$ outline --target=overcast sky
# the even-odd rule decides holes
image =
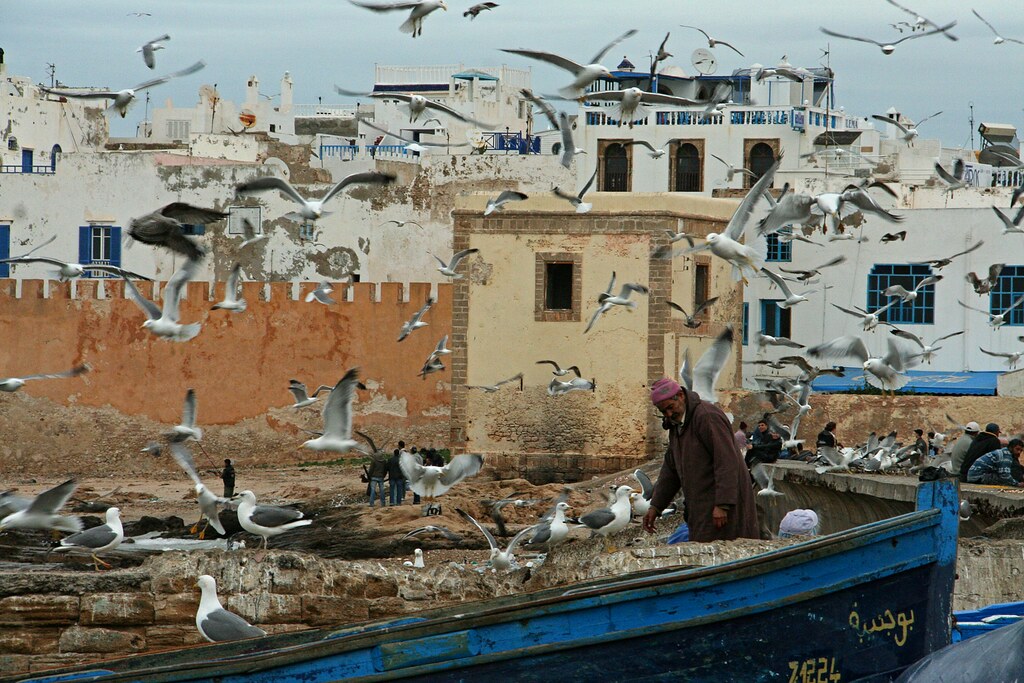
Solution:
[[[883,0],[787,0],[771,3],[741,1],[685,2],[678,0],[500,0],[500,6],[471,21],[461,15],[473,0],[449,0],[449,12],[438,11],[426,18],[422,37],[413,39],[397,30],[408,12],[374,13],[339,0],[106,0],[97,3],[78,0],[3,1],[0,37],[8,72],[48,84],[47,63],[55,64],[57,78],[66,85],[126,88],[205,59],[206,70],[151,89],[152,101],[161,107],[169,97],[179,106],[194,106],[200,84],[216,84],[223,98],[243,102],[247,77],[257,75],[263,94],[276,95],[283,72],[292,72],[296,103],[343,103],[349,100],[334,93],[333,84],[356,89],[372,87],[374,65],[443,64],[532,67],[535,90],[548,93],[568,83],[565,71],[500,51],[496,48],[525,48],[555,52],[578,61],[588,60],[599,48],[630,27],[640,32],[613,50],[603,61],[612,69],[625,54],[641,69],[668,30],[670,62],[693,74],[689,54],[706,44],[700,34],[679,24],[699,25],[715,37],[733,43],[746,55],[746,59],[721,46],[715,49],[720,74],[755,63],[774,65],[784,53],[794,65],[811,67],[823,62],[821,49],[830,43],[832,68],[836,71],[836,103],[857,116],[883,112],[893,105],[915,120],[941,110],[945,113],[921,126],[921,137],[940,137],[946,146],[970,145],[969,102],[974,102],[975,129],[980,121],[1022,124],[1021,74],[1024,69],[1024,44],[993,45],[993,33],[970,12],[972,6],[1006,37],[1024,39],[1024,14],[1020,0],[908,0],[904,2],[940,25],[956,20],[957,43],[938,35],[902,43],[890,57],[872,45],[826,37],[818,27],[881,40],[901,37],[889,24],[912,18]],[[157,56],[156,71],[147,70],[135,48],[165,32],[173,38]],[[132,134],[145,109],[137,106],[111,129],[114,135]],[[152,16],[133,17],[132,12],[149,12]]]

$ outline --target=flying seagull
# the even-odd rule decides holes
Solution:
[[[820,274],[821,269],[842,264],[847,260],[846,256],[840,255],[814,268],[807,270],[779,268],[780,271],[791,274],[796,274],[799,280],[805,282]]]
[[[888,3],[902,11],[914,19],[911,29],[913,31],[924,30],[930,27],[944,33],[946,38],[951,41],[958,41],[957,37],[947,32],[956,22],[944,27],[940,27],[937,23],[930,20],[914,10],[899,4],[894,0],[887,0]]]
[[[305,441],[302,445],[313,450],[346,453],[353,449],[362,451],[357,441],[352,438],[352,404],[358,384],[358,368],[350,368],[331,391],[325,403],[323,411],[324,430],[321,436]]]
[[[21,377],[16,377],[0,378],[0,391],[10,393],[17,391],[28,381],[42,379],[58,379],[76,377],[90,371],[92,367],[87,364],[81,364],[68,371],[57,373],[28,375]]]
[[[251,625],[241,617],[224,609],[219,600],[216,590],[216,583],[213,577],[205,574],[198,577],[196,585],[201,589],[201,599],[196,615],[196,625],[201,635],[209,642],[224,642],[263,637],[267,635],[264,630]]]
[[[878,46],[884,55],[889,55],[893,53],[897,45],[903,42],[939,33],[944,33],[956,25],[956,20],[947,25],[930,31],[919,33],[913,33],[891,42],[882,42],[869,38],[864,38],[836,32],[822,27],[820,30],[827,35],[834,37],[868,43]]]
[[[381,224],[381,226],[389,224],[393,224],[397,227],[401,228],[406,226],[408,224],[414,225],[422,229],[424,227],[416,221],[408,220],[401,220],[391,219]]]
[[[701,326],[704,321],[697,318],[706,310],[718,300],[718,296],[706,300],[697,306],[692,315],[688,314],[681,306],[669,300],[665,301],[667,305],[679,312],[685,317],[684,326],[691,329],[695,329]]]
[[[852,204],[862,211],[874,214],[889,222],[898,223],[903,221],[904,217],[890,212],[883,208],[867,191],[871,187],[880,187],[892,196],[893,192],[885,183],[877,182],[865,187],[861,187],[849,184],[841,195],[842,202]]]
[[[211,310],[223,309],[238,313],[245,311],[247,306],[246,300],[239,297],[240,290],[241,268],[241,264],[236,262],[226,282],[224,299],[211,307]]]
[[[412,95],[396,92],[373,92],[368,96],[383,99],[392,99],[405,102],[404,109],[408,110],[410,123],[417,121],[428,109],[442,113],[463,122],[472,124],[485,129],[493,129],[495,124],[481,121],[467,115],[449,106],[417,94]],[[336,87],[338,91],[347,94],[350,92]]]
[[[988,27],[992,31],[995,36],[992,44],[999,45],[1005,42],[1011,42],[1024,45],[1024,41],[1017,39],[1002,37],[992,24],[983,18],[976,10],[972,9],[972,13]]]
[[[477,151],[481,151],[479,144],[483,144],[483,150],[486,150],[486,142],[479,143],[465,142],[467,143],[437,142],[418,140],[395,133],[385,128],[374,125],[372,122],[360,118],[361,124],[384,133],[384,137],[392,137],[406,144],[405,148],[411,151],[422,152],[430,147],[457,148],[473,146]],[[335,86],[336,91],[346,94],[350,92]],[[356,96],[369,95],[373,93],[352,93]],[[438,119],[429,119],[428,122],[432,120],[440,122]]]
[[[100,563],[110,569],[110,564],[100,559],[97,554],[118,548],[124,537],[123,527],[120,517],[120,510],[116,507],[109,507],[105,513],[105,523],[73,534],[60,540],[60,545],[52,549],[51,552],[63,552],[78,548],[90,551],[95,568],[98,572]]]
[[[57,514],[74,492],[78,484],[74,479],[70,479],[37,495],[26,508],[14,512],[0,519],[0,531],[11,529],[26,529],[49,530],[72,532],[78,532],[82,530],[82,521],[77,517],[68,517]]]
[[[897,241],[904,241],[907,235],[907,231],[903,230],[895,233],[887,233],[882,236],[879,241],[882,243],[887,243]]]
[[[413,315],[411,319],[403,324],[397,341],[401,342],[413,332],[417,329],[427,326],[429,324],[421,320],[429,309],[437,300],[431,295],[422,307]]]
[[[659,159],[664,156],[667,152],[664,148],[656,148],[649,142],[645,140],[633,140],[622,143],[623,148],[638,145],[644,147],[648,150],[648,156],[653,159]]]
[[[552,374],[557,377],[562,377],[572,372],[578,377],[582,377],[579,368],[575,365],[569,366],[564,369],[560,367],[558,363],[552,360],[541,360],[536,362],[536,364],[549,364],[553,367]]]
[[[195,206],[182,202],[173,202],[151,213],[131,220],[129,226],[128,237],[148,245],[162,246],[197,261],[203,257],[205,250],[195,239],[184,234],[181,226],[199,224],[204,225],[227,218],[228,213]]]
[[[548,396],[558,396],[566,394],[573,391],[596,391],[596,379],[587,380],[580,377],[573,378],[567,382],[563,382],[557,379],[557,377],[552,377],[547,389]]]
[[[616,279],[616,274],[613,270],[607,289],[598,296],[599,307],[592,316],[585,329],[584,334],[590,331],[601,315],[610,310],[614,306],[623,306],[629,309],[635,309],[637,305],[636,301],[631,301],[629,297],[634,292],[645,295],[649,294],[649,289],[644,285],[637,283],[626,283],[622,285],[618,295],[612,295]]]
[[[559,113],[559,127],[561,138],[561,153],[560,162],[566,169],[570,168],[573,157],[578,154],[585,154],[586,150],[576,146],[573,137],[571,127],[568,122],[568,115],[564,112]]]
[[[486,393],[496,393],[503,385],[518,381],[521,392],[523,388],[523,379],[524,375],[521,372],[506,379],[499,381],[492,385],[466,385],[466,389],[479,389]]]
[[[90,91],[82,91],[51,88],[40,86],[42,91],[58,96],[85,99],[108,99],[112,102],[107,109],[107,113],[117,111],[123,119],[129,107],[140,92],[173,79],[194,73],[205,67],[205,62],[200,61],[185,69],[159,78],[148,80],[133,87],[115,91],[104,90]]]
[[[979,350],[983,353],[991,356],[1004,358],[1007,366],[1011,370],[1015,368],[1017,364],[1024,355],[1024,351],[1013,352],[1011,353],[989,351],[979,346]]]
[[[618,127],[627,122],[629,128],[633,128],[635,122],[648,116],[650,111],[648,105],[662,105],[680,107],[695,106],[700,102],[688,98],[645,91],[637,87],[631,87],[620,90],[611,90],[587,93],[580,98],[587,102],[617,102],[614,117],[617,121]]]
[[[447,11],[448,7],[445,0],[415,0],[381,3],[373,3],[356,0],[350,0],[351,4],[380,13],[391,11],[411,10],[409,16],[398,28],[401,32],[410,34],[414,38],[422,34],[422,26],[424,18],[439,8]]]
[[[992,208],[1003,225],[1002,232],[1003,235],[1014,233],[1024,233],[1024,228],[1020,227],[1024,217],[1024,207],[1023,205],[1012,219],[1004,213],[997,207],[993,206]]]
[[[777,337],[765,334],[757,331],[754,336],[754,340],[761,350],[768,346],[777,346],[793,348],[804,348],[804,345],[794,341],[786,337]]]
[[[723,368],[731,352],[734,338],[733,327],[728,326],[702,355],[695,365],[690,366],[689,348],[684,352],[684,361],[680,369],[679,374],[682,383],[687,389],[695,392],[704,400],[713,403],[718,403],[718,398],[715,386]]]
[[[926,286],[931,285],[941,280],[944,277],[940,275],[933,275],[924,278],[917,283],[911,291],[906,290],[903,286],[898,284],[890,286],[882,290],[882,294],[887,297],[898,297],[904,304],[913,301],[917,298],[919,290]]]
[[[959,331],[945,335],[936,339],[930,344],[925,344],[921,338],[911,332],[896,328],[891,331],[892,334],[911,341],[919,346],[920,352],[916,354],[922,361],[930,364],[934,354],[943,347],[935,346],[943,340],[964,334],[964,330]]]
[[[165,48],[163,42],[170,40],[169,34],[165,34],[148,42],[136,50],[136,52],[141,52],[146,66],[151,69],[155,69],[155,52]]]
[[[243,228],[243,241],[238,248],[242,249],[252,244],[268,238],[267,233],[257,235],[256,231],[256,227],[249,218],[242,218]]]
[[[599,78],[613,79],[610,70],[599,63],[606,53],[622,41],[636,34],[637,30],[631,29],[601,49],[593,58],[589,64],[580,64],[559,55],[547,52],[519,49],[502,49],[502,51],[545,62],[570,72],[575,78],[571,84],[562,88],[558,91],[561,96],[571,100],[582,96],[586,88]]]
[[[350,174],[337,183],[320,200],[308,200],[301,196],[286,180],[273,176],[266,176],[257,178],[238,184],[235,189],[236,195],[244,195],[271,190],[277,190],[301,206],[297,215],[306,220],[314,221],[324,215],[324,205],[347,186],[357,184],[390,184],[397,177],[393,174],[373,171]],[[297,214],[293,213],[287,215],[293,217]]]
[[[269,537],[278,535],[295,528],[312,524],[312,519],[304,519],[303,512],[291,508],[265,505],[257,505],[255,496],[252,491],[246,490],[236,494],[231,498],[232,503],[237,505],[237,514],[239,523],[244,530],[252,534],[261,536],[263,540],[263,548],[267,547]]]
[[[191,453],[184,443],[171,443],[170,450],[173,457],[178,464],[194,483],[197,501],[201,514],[200,523],[204,517],[208,526],[212,526],[221,537],[227,536],[226,530],[220,521],[218,506],[227,505],[230,501],[211,492],[203,483],[200,477]],[[206,527],[198,533],[201,540],[205,537]],[[190,529],[193,533],[197,530],[199,522]]]
[[[809,291],[800,295],[794,294],[782,277],[767,268],[762,268],[760,272],[775,284],[781,291],[785,298],[784,300],[776,301],[777,306],[782,309],[786,309],[794,306],[802,302],[808,301],[806,294],[813,293]]]
[[[965,169],[963,159],[954,159],[953,172],[951,173],[941,166],[940,162],[935,162],[934,166],[936,173],[942,181],[948,185],[947,190],[951,195],[955,190],[963,188],[968,186],[968,182],[964,178],[964,171]]]
[[[902,141],[912,144],[919,134],[917,129],[922,123],[943,113],[939,111],[922,119],[915,124],[906,124],[894,118],[884,115],[872,115],[873,119],[896,126],[902,132]]]
[[[557,186],[552,189],[553,194],[560,198],[565,200],[575,207],[575,212],[581,214],[589,212],[592,208],[593,204],[583,202],[583,197],[591,187],[595,180],[597,175],[597,168],[580,191],[577,195],[572,195],[562,190]]]
[[[329,296],[332,291],[333,293],[333,288],[329,282],[324,281],[319,284],[317,288],[307,294],[305,300],[307,303],[316,301],[325,305],[332,305],[338,302]]]
[[[126,291],[131,299],[146,313],[148,319],[144,321],[142,326],[161,338],[179,342],[186,342],[199,334],[201,327],[200,323],[182,325],[179,321],[181,292],[187,282],[194,278],[198,269],[198,262],[189,258],[167,283],[163,293],[163,304],[162,309],[142,296],[130,279],[124,278]]]
[[[999,314],[992,314],[989,310],[973,307],[966,304],[959,300],[958,303],[964,308],[984,313],[989,316],[989,325],[996,329],[1004,325],[1009,322],[1008,316],[1010,315],[1014,308],[1018,307],[1024,300],[1024,294],[1022,296],[1013,301],[1009,307]]]
[[[424,380],[426,379],[426,375],[443,371],[447,368],[438,357],[432,355],[432,356],[428,358],[418,374]]]
[[[456,270],[461,262],[465,257],[479,252],[478,248],[468,248],[455,253],[447,264],[441,259],[435,255],[433,255],[440,265],[437,270],[446,276],[452,279],[463,279],[463,276],[457,273]]]
[[[152,279],[113,265],[71,263],[48,257],[37,257],[23,256],[15,258],[0,259],[0,263],[5,263],[15,265],[19,264],[40,263],[56,266],[57,270],[53,272],[61,283],[84,276],[86,270],[93,270],[112,274],[112,275],[149,281]]]
[[[972,286],[975,292],[980,295],[989,293],[993,287],[995,287],[998,282],[999,277],[1006,264],[1001,263],[991,264],[988,271],[988,275],[985,279],[981,279],[973,272],[967,273],[966,279]]]
[[[731,44],[721,40],[715,39],[702,29],[696,26],[680,25],[681,27],[693,29],[698,31],[704,35],[708,42],[708,47],[713,49],[718,45],[723,45],[730,48],[742,57],[743,53],[739,51],[736,47]]]
[[[479,473],[483,463],[482,454],[463,454],[455,456],[443,467],[428,465],[424,465],[419,455],[403,451],[400,455],[400,467],[409,483],[409,488],[415,493],[428,500],[444,494],[453,486],[464,479]]]
[[[504,190],[495,198],[489,198],[484,212],[484,217],[496,211],[503,211],[504,205],[511,201],[520,201],[525,200],[529,197],[524,193],[511,190]]]
[[[455,508],[459,515],[476,526],[481,531],[488,543],[490,552],[490,564],[495,570],[507,571],[512,569],[514,565],[514,558],[513,554],[516,548],[526,535],[536,530],[535,526],[527,527],[515,535],[509,543],[505,550],[501,550],[492,534],[482,525],[470,515],[461,509]]]
[[[183,406],[182,420],[180,424],[175,426],[167,435],[173,442],[183,442],[189,440],[201,441],[202,437],[202,430],[196,426],[197,406],[197,402],[195,390],[191,388],[187,390]]]
[[[538,108],[547,119],[553,130],[558,130],[561,128],[557,111],[554,108],[547,100],[542,97],[535,94],[532,90],[524,88],[520,90],[520,94]]]
[[[758,177],[748,169],[741,167],[738,168],[717,155],[711,154],[710,156],[719,161],[726,166],[726,181],[731,182],[735,174],[738,173],[748,176],[756,181]]]
[[[481,2],[473,5],[463,13],[463,17],[469,16],[472,21],[474,19],[479,15],[481,11],[487,10],[491,10],[499,6],[498,3],[492,2]]]
[[[439,533],[446,539],[457,543],[462,541],[462,537],[444,526],[438,525],[428,525],[412,530],[403,536],[402,540],[427,533]]]
[[[295,402],[292,407],[297,410],[303,407],[311,405],[317,401],[320,393],[324,391],[330,392],[332,387],[325,385],[320,385],[311,396],[307,394],[307,389],[306,385],[292,378],[289,382],[289,390],[295,398]]]
[[[884,390],[894,391],[903,387],[910,379],[903,373],[915,364],[914,354],[896,344],[892,337],[887,338],[888,352],[884,357],[872,356],[861,338],[854,335],[847,335],[816,346],[807,350],[808,355],[815,358],[832,358],[836,359],[855,358],[861,362],[864,370],[868,373],[867,382]]]
[[[833,303],[831,305],[843,312],[861,319],[862,325],[864,331],[870,331],[876,328],[880,321],[879,315],[886,311],[896,303],[895,298],[886,305],[870,312],[855,306],[853,310],[845,308]]]
[[[934,269],[939,270],[946,266],[950,265],[953,259],[975,251],[983,245],[983,241],[980,240],[967,249],[945,258],[926,260],[918,262],[911,262],[914,265],[930,264]]]

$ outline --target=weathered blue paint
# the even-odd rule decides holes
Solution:
[[[956,643],[1020,621],[1024,619],[1024,602],[1012,602],[995,604],[974,610],[957,611],[953,613],[954,621],[952,635],[952,642]]]
[[[704,569],[647,571],[582,583],[570,589],[555,589],[423,612],[415,618],[385,620],[332,632],[314,631],[285,634],[239,643],[205,646],[102,663],[103,668],[116,671],[77,680],[214,681],[221,683],[308,683],[332,680],[379,681],[407,678],[426,681],[579,680],[583,678],[742,681],[779,680],[887,681],[918,660],[948,643],[956,542],[958,501],[954,482],[942,481],[920,484],[917,511],[750,558]],[[80,675],[84,667],[66,670]]]

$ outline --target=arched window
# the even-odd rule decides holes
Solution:
[[[675,160],[676,166],[674,192],[701,192],[701,162],[699,150],[693,144],[685,143],[678,147]]]
[[[757,179],[764,175],[775,161],[774,151],[771,146],[765,143],[757,143],[750,149],[749,156],[749,170],[754,174],[755,178],[751,178],[747,176],[748,187],[755,183]]]
[[[604,171],[601,191],[610,192],[628,192],[628,184],[629,163],[626,149],[622,144],[614,143],[606,148],[604,154]]]
[[[51,169],[54,173],[56,169],[57,162],[62,152],[62,149],[58,143],[52,146],[50,158],[51,158]]]
[[[558,155],[561,153],[562,143],[560,142],[556,142],[552,145],[552,149],[551,151],[552,155]]]

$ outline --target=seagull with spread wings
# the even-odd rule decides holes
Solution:
[[[519,390],[522,391],[524,374],[520,372],[508,378],[499,381],[492,385],[466,385],[466,389],[479,389],[486,393],[494,393],[498,391],[501,386],[518,381],[519,385]]]
[[[401,32],[410,34],[414,39],[422,34],[423,20],[430,14],[439,8],[447,12],[448,7],[445,0],[410,0],[394,2],[376,3],[364,2],[357,0],[350,0],[351,4],[379,13],[394,11],[410,10],[409,17],[398,27]]]
[[[944,168],[939,162],[935,162],[934,167],[936,173],[939,177],[947,186],[946,191],[952,194],[955,190],[967,187],[969,183],[964,178],[965,167],[962,159],[957,158],[954,161],[952,174]]]
[[[7,264],[16,265],[20,264],[41,263],[56,266],[57,270],[53,272],[61,283],[84,276],[86,271],[97,271],[127,278],[134,278],[140,280],[150,281],[153,279],[124,269],[114,265],[90,264],[82,264],[62,261],[51,257],[39,257],[24,256],[20,257],[0,259],[0,264]]]
[[[527,527],[515,535],[504,550],[499,547],[493,535],[482,525],[470,515],[457,507],[458,514],[478,528],[484,536],[488,543],[490,552],[489,560],[492,568],[498,570],[507,571],[513,569],[515,562],[513,554],[516,548],[526,535],[536,530],[535,526]]]
[[[208,527],[212,526],[221,537],[226,537],[227,533],[219,517],[219,507],[228,505],[230,501],[213,493],[203,484],[191,453],[184,443],[171,443],[170,450],[173,458],[186,474],[194,483],[196,496],[201,515],[200,520],[189,529],[192,533],[196,532],[200,523],[205,519],[208,525],[199,532],[199,538],[204,539]]]
[[[483,10],[491,10],[499,6],[498,3],[492,2],[481,2],[473,5],[463,13],[464,17],[468,16],[472,20],[476,18]]]
[[[624,88],[626,89],[594,92],[583,95],[581,99],[586,102],[616,102],[614,117],[619,127],[625,122],[632,129],[635,122],[648,116],[650,112],[648,105],[661,105],[677,107],[697,106],[700,102],[688,98],[645,91],[637,87]]]
[[[224,299],[211,307],[211,311],[220,309],[227,310],[237,313],[244,312],[247,307],[247,303],[245,299],[240,297],[241,263],[236,263],[233,267],[226,283]]]
[[[983,18],[976,10],[972,9],[972,13],[990,29],[995,36],[993,43],[995,45],[999,45],[1005,42],[1010,42],[1024,45],[1024,41],[1017,39],[1002,37],[992,24]]]
[[[580,191],[575,195],[570,194],[562,190],[557,186],[552,189],[552,193],[558,197],[567,201],[575,208],[575,212],[579,214],[588,213],[593,207],[592,203],[587,203],[583,202],[583,197],[589,190],[595,181],[597,174],[597,168]]]
[[[151,69],[155,69],[155,51],[165,49],[164,42],[170,40],[170,36],[166,34],[149,41],[135,51],[141,53],[147,67]]]
[[[77,481],[70,479],[41,493],[34,497],[27,507],[16,511],[0,519],[0,531],[11,529],[29,529],[77,532],[83,530],[81,518],[58,515],[58,510],[64,506],[77,487]]]
[[[623,306],[629,309],[637,308],[637,303],[629,299],[631,293],[635,292],[646,295],[650,292],[646,286],[636,283],[625,283],[621,288],[618,295],[612,295],[616,279],[616,274],[614,270],[607,289],[598,296],[599,307],[592,316],[585,329],[584,334],[590,331],[600,316],[615,306]]]
[[[1021,207],[1012,219],[1003,212],[997,207],[993,206],[992,208],[1003,225],[1002,231],[1002,235],[1014,233],[1024,233],[1024,228],[1020,227],[1024,217],[1024,206]]]
[[[502,49],[502,51],[545,62],[570,72],[574,77],[573,83],[558,90],[561,96],[570,99],[576,99],[583,95],[587,87],[599,78],[613,79],[610,70],[599,63],[606,53],[622,41],[636,34],[636,30],[631,29],[601,49],[591,60],[589,64],[581,64],[556,54],[547,52],[521,49]]]
[[[325,403],[323,411],[324,430],[321,436],[305,441],[302,446],[313,450],[346,453],[352,450],[363,451],[362,447],[352,437],[352,404],[357,386],[361,387],[358,377],[358,368],[350,368],[331,391]]]
[[[926,121],[943,113],[941,110],[931,115],[925,117],[916,123],[904,123],[896,119],[886,115],[872,115],[873,119],[896,126],[902,132],[901,139],[912,146],[913,140],[919,136],[918,127]]]
[[[559,128],[561,139],[561,151],[560,162],[566,169],[570,168],[573,157],[578,154],[587,154],[586,150],[576,146],[572,133],[572,128],[568,122],[568,115],[564,112],[559,113]]]
[[[955,26],[957,22],[954,21],[947,25],[933,30],[920,33],[913,33],[894,41],[882,42],[869,38],[858,37],[829,30],[822,27],[820,30],[827,35],[838,38],[862,42],[872,44],[878,46],[884,55],[890,55],[894,52],[897,45],[906,41],[921,38],[939,33],[944,33]]]
[[[183,225],[209,224],[226,218],[228,213],[191,205],[183,202],[173,202],[153,212],[131,220],[129,226],[128,237],[148,245],[164,247],[197,261],[203,257],[205,250],[194,238],[184,234]]]
[[[305,298],[305,302],[309,303],[315,301],[325,305],[332,305],[338,302],[328,295],[334,291],[332,285],[326,281],[322,281],[317,288],[308,293]]]
[[[76,377],[90,371],[92,367],[87,364],[81,364],[68,371],[57,373],[28,375],[20,377],[14,377],[0,378],[0,391],[10,393],[12,393],[22,388],[27,381],[43,379],[58,379]]]
[[[414,331],[423,327],[428,326],[422,319],[429,309],[437,300],[432,296],[428,296],[427,300],[421,308],[408,321],[403,324],[397,341],[401,342]]]
[[[937,259],[925,260],[918,262],[912,262],[912,265],[930,264],[934,269],[939,270],[946,266],[950,265],[953,259],[970,253],[978,249],[983,245],[983,241],[979,240],[975,244],[963,251],[957,253],[949,257]]]
[[[909,340],[917,344],[920,350],[916,355],[923,361],[930,364],[934,354],[943,347],[936,346],[941,341],[964,334],[964,330],[959,331],[945,335],[936,339],[929,344],[925,344],[921,338],[914,334],[908,331],[896,328],[890,331],[894,335]]]
[[[242,249],[250,245],[268,238],[267,233],[257,234],[256,227],[249,218],[242,218],[243,230],[243,242],[239,245],[238,250]]]
[[[464,454],[453,456],[449,462],[443,466],[423,465],[420,455],[402,451],[400,455],[400,467],[409,483],[409,488],[415,493],[426,499],[432,499],[445,493],[456,484],[468,477],[476,475],[482,467],[484,457],[479,454]]]
[[[372,184],[385,185],[395,181],[395,174],[373,171],[369,171],[350,174],[337,183],[320,200],[308,200],[303,197],[284,179],[274,176],[264,176],[237,184],[235,190],[236,195],[245,195],[272,190],[277,190],[300,206],[299,212],[287,213],[286,217],[299,217],[311,221],[315,221],[325,214],[324,205],[346,187],[357,184]]]
[[[966,275],[966,281],[971,284],[975,292],[980,295],[990,293],[991,289],[998,283],[999,277],[1005,266],[1002,262],[990,265],[987,277],[983,279],[979,278],[973,271]]]
[[[793,348],[804,348],[804,345],[794,341],[786,337],[768,335],[758,331],[754,336],[754,341],[762,351],[768,346],[777,346]]]
[[[437,256],[432,254],[441,266],[436,269],[442,274],[452,279],[463,279],[463,275],[457,273],[456,271],[460,263],[468,256],[479,252],[479,248],[468,248],[454,253],[450,261],[446,264],[442,259]]]
[[[695,365],[691,365],[688,347],[684,354],[684,360],[679,372],[682,384],[690,391],[696,392],[701,399],[713,403],[718,403],[718,398],[715,386],[723,368],[731,353],[734,336],[732,327],[728,326],[718,336],[712,344],[702,355]]]
[[[429,110],[439,112],[461,121],[486,129],[493,129],[495,124],[481,121],[459,111],[443,103],[431,100],[421,95],[396,92],[374,92],[369,94],[370,97],[381,99],[396,100],[406,103],[401,107],[409,113],[409,123],[417,122]],[[339,88],[336,85],[336,90],[343,94],[359,94]]]
[[[683,315],[685,319],[683,323],[686,328],[695,329],[701,326],[705,322],[699,316],[719,299],[717,296],[706,300],[697,306],[692,315],[688,314],[681,306],[667,299],[666,304]]]
[[[789,287],[785,280],[781,276],[766,268],[762,268],[760,272],[779,288],[786,299],[776,301],[777,306],[782,309],[788,309],[798,304],[809,300],[807,294],[813,293],[814,289],[799,295],[795,294]]]
[[[734,46],[727,42],[720,40],[714,38],[701,28],[695,26],[681,25],[679,26],[696,30],[703,34],[708,43],[708,47],[712,49],[719,45],[723,45],[730,48],[742,57],[745,55]]]
[[[996,329],[1008,323],[1009,321],[1008,317],[1012,312],[1016,308],[1024,301],[1024,294],[1022,296],[1013,301],[1009,307],[999,314],[994,314],[986,309],[982,309],[970,306],[959,300],[958,303],[964,308],[975,311],[984,313],[989,316],[989,325]]]
[[[581,377],[576,377],[566,382],[561,381],[556,377],[552,377],[547,389],[548,396],[560,396],[575,391],[585,391],[596,392],[596,379],[592,379],[588,380]]]
[[[738,173],[749,177],[756,181],[757,180],[757,176],[747,168],[742,167],[738,167],[726,161],[722,158],[714,154],[710,154],[711,157],[719,161],[726,166],[726,182],[732,182],[734,176]]]
[[[524,88],[520,90],[520,94],[527,100],[537,107],[549,122],[552,130],[560,130],[561,127],[559,121],[558,113],[550,103],[544,98],[535,94],[532,90]]]
[[[876,328],[880,321],[879,315],[891,308],[896,302],[895,298],[886,305],[877,309],[873,312],[869,312],[856,306],[851,310],[838,305],[834,303],[831,304],[840,311],[861,319],[862,326],[864,331],[870,331]]]
[[[311,405],[319,399],[319,394],[325,391],[330,392],[332,387],[325,385],[320,385],[312,395],[308,395],[306,385],[292,378],[289,382],[289,390],[295,399],[295,403],[291,406],[297,410],[303,407]]]
[[[633,140],[622,143],[623,148],[638,145],[644,147],[648,150],[648,156],[653,159],[658,159],[664,156],[668,152],[663,148],[656,148],[649,142],[645,140]]]
[[[918,296],[919,291],[925,287],[933,284],[944,278],[940,275],[932,275],[922,279],[909,291],[899,284],[892,285],[882,290],[882,294],[887,297],[898,297],[902,303],[906,303],[914,301]]]
[[[556,377],[562,377],[571,373],[575,373],[576,377],[581,377],[581,373],[578,367],[574,365],[563,368],[555,361],[551,360],[541,360],[536,362],[536,364],[548,364],[553,367],[552,374]]]
[[[840,255],[814,268],[807,270],[779,268],[780,271],[791,274],[796,274],[799,281],[806,282],[821,274],[822,269],[842,264],[847,260],[846,256]]]
[[[191,388],[187,390],[183,405],[182,418],[181,423],[175,426],[166,436],[173,442],[183,442],[189,440],[201,441],[202,437],[202,430],[196,426],[197,408],[197,400],[195,390]]]
[[[496,211],[502,211],[507,203],[511,201],[522,201],[528,199],[528,196],[524,193],[512,190],[504,190],[495,198],[489,198],[485,208],[484,217]]]
[[[866,380],[872,385],[891,392],[901,388],[910,380],[904,372],[917,364],[915,355],[910,350],[898,345],[892,337],[887,338],[888,350],[885,356],[872,356],[861,338],[854,335],[846,335],[808,349],[807,354],[812,357],[837,359],[854,358],[860,361],[867,375]]]
[[[902,11],[914,19],[911,31],[923,31],[930,28],[943,33],[948,40],[953,41],[958,41],[957,37],[947,32],[947,30],[957,23],[955,21],[951,24],[941,28],[936,22],[930,20],[922,15],[918,12],[902,5],[893,0],[887,0],[888,3]]]
[[[110,99],[111,103],[106,110],[108,114],[117,111],[123,119],[130,105],[135,101],[137,95],[142,91],[176,78],[192,74],[205,67],[205,62],[200,61],[185,69],[159,78],[148,80],[133,87],[115,91],[105,90],[85,91],[51,88],[40,86],[41,91],[58,96],[82,99]]]
[[[1024,355],[1024,351],[1013,352],[1011,353],[989,351],[979,346],[979,350],[983,353],[990,356],[1004,358],[1007,366],[1011,370],[1015,368],[1017,364]]]
[[[142,296],[130,279],[124,277],[125,289],[128,295],[147,316],[142,326],[159,337],[173,341],[182,342],[190,340],[200,333],[201,323],[196,323],[184,325],[179,322],[181,293],[187,282],[194,278],[198,270],[198,261],[189,258],[169,280],[163,291],[163,304],[162,308]]]

